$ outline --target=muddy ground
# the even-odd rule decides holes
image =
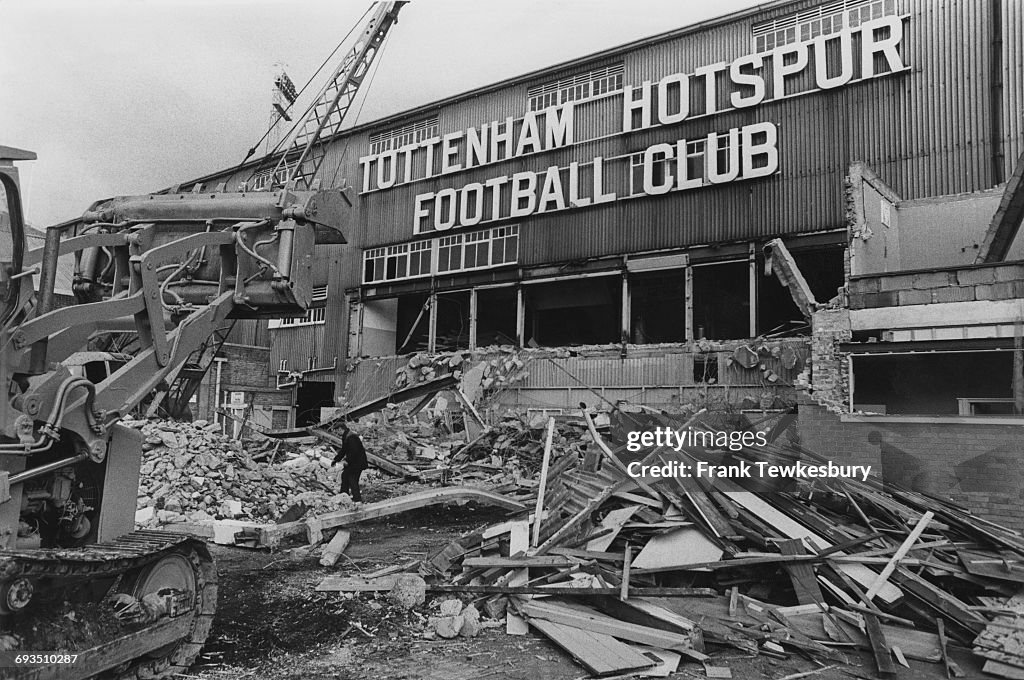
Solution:
[[[340,678],[431,680],[565,680],[589,677],[585,670],[545,639],[531,632],[528,636],[506,636],[503,626],[485,627],[478,638],[445,640],[434,637],[425,620],[447,596],[427,597],[427,603],[409,612],[397,610],[383,597],[368,593],[352,596],[315,592],[315,585],[327,574],[351,575],[422,557],[464,532],[502,519],[502,512],[466,507],[414,511],[387,519],[352,527],[352,542],[335,568],[321,568],[316,557],[213,546],[218,565],[220,589],[217,621],[198,664],[184,677],[286,679]],[[822,666],[796,655],[786,659],[742,656],[736,650],[709,648],[716,665],[730,667],[733,679],[779,679]],[[834,668],[809,676],[809,680],[832,680],[876,677],[871,655],[852,653],[858,665]],[[946,677],[941,665],[910,661],[911,669],[900,668],[899,680],[920,680]],[[981,677],[980,666],[968,652],[953,652],[968,678]],[[673,678],[707,678],[703,665],[685,661]]]

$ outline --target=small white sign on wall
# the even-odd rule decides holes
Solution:
[[[881,209],[880,211],[881,215],[881,223],[886,226],[891,226],[891,205],[888,201],[884,199],[880,199]]]

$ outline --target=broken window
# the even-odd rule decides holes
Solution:
[[[718,358],[717,354],[704,354],[693,357],[693,371],[694,383],[699,384],[714,384],[718,382]]]
[[[893,415],[1006,415],[1014,413],[1013,390],[1013,352],[1007,351],[948,352],[940,351],[915,354],[853,355],[853,402],[855,410]]]
[[[749,290],[749,264],[745,261],[693,266],[693,317],[694,339],[736,339],[749,337],[749,313],[750,309]]]
[[[494,345],[517,345],[517,295],[514,287],[502,287],[504,288],[483,289],[477,291],[477,329],[476,346],[483,347]]]
[[[397,353],[401,354],[409,352],[424,351],[428,348],[429,328],[429,309],[427,305],[428,295],[420,293],[401,296],[398,298],[396,335],[397,341]]]
[[[435,351],[450,351],[458,349],[468,349],[469,345],[470,319],[470,294],[468,290],[436,295],[437,306],[435,340]]]
[[[686,341],[686,281],[685,270],[668,270],[656,272],[630,275],[629,283],[631,322],[631,342],[637,344],[680,342]]]
[[[775,274],[759,276],[757,295],[758,299],[757,328],[759,334],[768,334],[799,330],[806,331],[808,324],[794,302],[788,288],[782,285]],[[837,295],[838,289],[844,285],[844,247],[839,245],[822,248],[790,251],[817,302],[825,303]],[[764,257],[758,255],[758,271],[764,273]]]
[[[362,356],[390,356],[396,354],[398,313],[399,303],[398,299],[392,298],[379,300],[369,300],[365,302],[363,308],[361,350]]]
[[[605,344],[621,342],[621,278],[617,276],[604,276],[525,286],[526,304],[526,344],[544,346],[555,346],[581,344]]]

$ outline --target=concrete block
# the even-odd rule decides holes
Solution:
[[[869,295],[873,296],[875,293],[861,294],[851,294],[849,297],[849,309],[858,310],[868,308],[868,301],[867,299]]]
[[[933,292],[928,290],[904,290],[898,292],[898,297],[899,305],[913,305],[928,304],[933,302]]]
[[[930,289],[944,287],[955,283],[955,273],[950,271],[939,271],[937,272],[924,272],[913,275],[913,282],[912,287],[919,289]]]
[[[961,285],[967,285],[988,284],[996,282],[994,267],[982,267],[978,268],[959,270],[956,274],[957,282]]]
[[[898,299],[898,291],[890,291],[886,292],[881,292],[877,294],[876,302],[876,306],[883,307],[897,306],[899,304]]]
[[[995,299],[994,294],[994,285],[974,285],[975,295],[975,300],[990,300]]]
[[[994,277],[997,282],[1009,281],[1024,280],[1024,265],[1014,264],[1013,265],[1005,264],[993,268]]]
[[[916,275],[908,274],[902,275],[888,275],[880,278],[880,291],[897,291],[914,287],[914,283]]]
[[[946,287],[933,291],[934,301],[939,303],[948,302],[973,301],[975,299],[973,287]]]
[[[151,506],[138,509],[135,514],[135,524],[143,524],[150,521],[156,517],[156,507]]]
[[[880,292],[880,277],[869,277],[868,278],[854,279],[849,282],[849,289],[852,296],[854,294]]]
[[[999,300],[1010,299],[1016,296],[1016,282],[1000,282],[992,285],[992,299]]]

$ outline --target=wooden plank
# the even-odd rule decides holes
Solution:
[[[991,659],[987,659],[982,669],[983,672],[989,674],[1013,680],[1024,680],[1024,668],[1020,668]],[[954,677],[963,677],[963,675],[957,675]]]
[[[549,585],[528,585],[524,586],[469,584],[428,584],[427,589],[432,592],[531,595],[537,594],[552,595],[570,595],[574,597],[593,597],[618,596],[621,592],[619,587],[565,587],[561,582]],[[631,603],[635,597],[690,598],[714,598],[718,594],[715,590],[708,588],[674,587],[643,587],[631,586],[629,590]]]
[[[638,625],[621,622],[616,619],[593,612],[587,613],[561,606],[533,601],[525,604],[520,608],[527,617],[547,620],[582,629],[614,636],[614,637],[673,651],[692,651],[692,640],[687,636]]]
[[[531,545],[537,546],[539,542],[547,481],[547,477],[552,449],[553,436],[555,427],[555,420],[553,416],[548,418],[546,441],[543,456],[542,465],[535,509],[535,517],[532,536]]]
[[[712,562],[720,559],[725,554],[721,548],[706,537],[701,531],[691,527],[684,527],[655,536],[649,540],[634,560],[634,566],[638,569],[657,569],[676,568],[704,562]]]
[[[792,582],[797,599],[802,604],[811,604],[815,605],[824,601],[824,597],[817,582],[813,567],[806,563],[794,563],[784,567]],[[787,539],[778,543],[782,555],[799,555],[807,553],[801,539]]]
[[[463,566],[469,568],[515,568],[520,569],[533,567],[538,568],[548,568],[569,567],[577,565],[578,561],[567,557],[554,555],[536,556],[524,556],[511,557],[493,556],[471,557],[463,559]]]
[[[371,579],[360,577],[330,576],[323,579],[316,587],[316,591],[321,592],[386,592],[392,590],[398,575],[388,575]]]
[[[892,577],[904,590],[967,630],[976,635],[980,633],[985,627],[987,620],[976,612],[970,610],[969,605],[950,594],[942,590],[919,576],[902,567],[898,567]]]
[[[588,631],[541,619],[531,619],[530,623],[553,642],[568,653],[593,675],[601,676],[615,674],[622,674],[654,666],[654,662],[625,644],[608,635]]]
[[[609,598],[603,598],[596,601],[595,605],[608,615],[621,621],[684,635],[690,637],[693,650],[704,651],[704,640],[702,631],[696,622],[663,606],[651,598],[638,595],[636,590],[632,590],[630,599],[626,601]]]
[[[530,546],[530,526],[528,521],[521,521],[514,524],[510,531],[510,556],[525,554]],[[513,635],[525,635],[528,631],[528,623],[510,609],[506,614],[506,633]],[[508,585],[515,586],[522,586],[527,584],[529,580],[529,569],[516,569],[508,580]]]
[[[934,516],[933,512],[927,511],[919,520],[912,531],[900,546],[866,592],[865,596],[871,601],[887,583],[889,577],[919,538]]]
[[[624,559],[622,573],[622,579],[619,598],[623,601],[627,600],[629,596],[629,589],[630,573],[632,558],[632,546],[626,546],[624,555]]]
[[[635,651],[652,660],[657,660],[657,664],[651,668],[643,670],[637,674],[642,677],[669,677],[674,674],[677,670],[682,657],[680,653],[639,645],[628,645]]]
[[[608,530],[602,536],[590,540],[586,545],[587,551],[606,551],[620,532],[622,528],[639,508],[637,504],[629,507],[613,510],[607,513],[598,526],[598,530]]]
[[[817,551],[822,551],[832,546],[833,544],[782,513],[753,493],[742,490],[739,486],[727,479],[720,479],[723,489],[730,488],[725,494],[731,500],[759,517],[789,538],[799,538],[804,540],[805,545]],[[875,580],[878,574],[862,564],[843,564],[836,567],[863,587],[869,587]],[[893,604],[903,596],[900,589],[886,582],[880,589],[877,596],[888,604]]]
[[[972,575],[1024,584],[1024,563],[1019,556],[1000,555],[999,553],[957,549],[956,553],[967,572]]]
[[[502,508],[512,511],[522,511],[526,509],[523,504],[496,493],[473,487],[447,487],[419,492],[379,502],[367,504],[356,510],[344,510],[316,516],[323,529],[345,526],[428,506],[451,503],[462,504],[470,501]],[[307,521],[300,521],[285,524],[260,526],[258,530],[260,546],[265,547],[277,547],[284,538],[306,533]]]
[[[887,643],[879,622],[877,618],[871,614],[867,614],[863,616],[865,621],[869,642],[875,660],[879,675],[884,676],[894,676],[896,673],[896,668],[891,656],[890,649]]]

